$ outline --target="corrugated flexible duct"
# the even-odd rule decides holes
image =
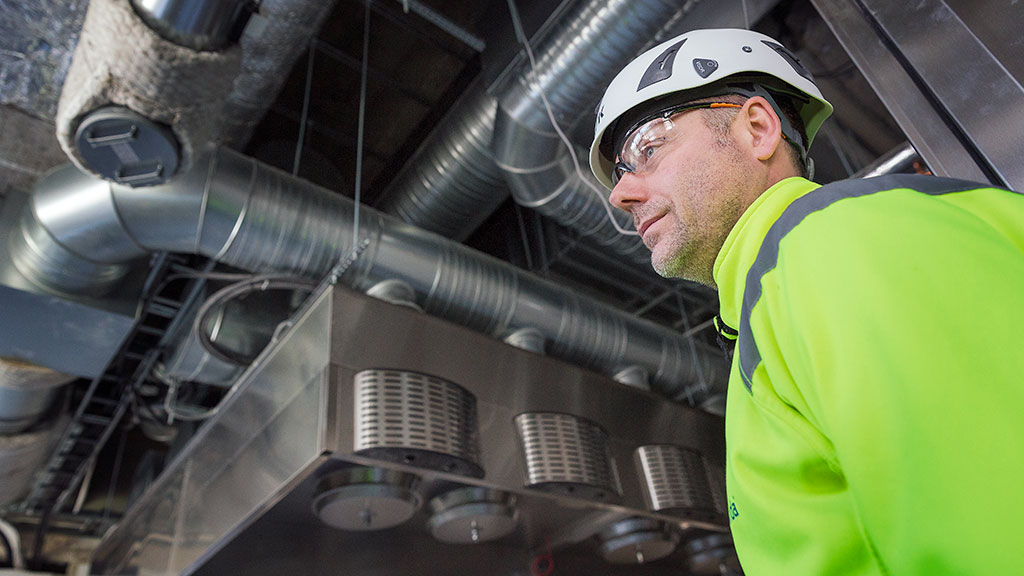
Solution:
[[[107,290],[124,271],[125,263],[155,250],[202,254],[238,268],[314,276],[325,274],[353,246],[353,204],[350,200],[223,148],[203,158],[194,171],[171,184],[132,190],[84,175],[70,166],[41,181],[13,241],[12,257],[23,274],[53,289],[77,292]],[[712,392],[721,394],[729,367],[719,352],[693,343],[679,333],[606,306],[454,242],[368,209],[360,211],[359,237],[369,245],[341,281],[363,291],[383,280],[398,279],[411,285],[423,310],[501,339],[521,327],[537,329],[547,341],[547,353],[609,375],[635,365],[649,372],[653,389],[669,397],[702,399]]]

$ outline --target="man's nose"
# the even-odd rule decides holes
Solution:
[[[646,199],[641,183],[637,177],[630,173],[625,173],[621,179],[615,184],[609,197],[609,201],[616,207],[625,211],[630,212],[638,205],[643,203]]]

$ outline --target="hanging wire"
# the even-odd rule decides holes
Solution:
[[[128,433],[127,429],[122,429],[118,446],[110,479],[110,485],[107,492],[103,515],[103,524],[107,524],[112,506],[118,479],[123,461],[124,453],[127,441]]]
[[[744,28],[750,30],[750,24],[749,17],[748,13],[747,0],[741,0],[744,22]]]
[[[613,212],[613,208],[605,196],[606,192],[598,187],[584,174],[577,156],[574,147],[562,130],[555,117],[549,102],[538,78],[537,66],[535,57],[523,30],[514,0],[507,0],[517,38],[527,55],[534,78],[538,80],[538,92],[540,96],[548,117],[554,129],[568,150],[577,176],[600,200],[612,225],[620,234],[638,236],[638,232],[634,230],[627,230],[618,223]]]
[[[686,339],[693,359],[699,358],[694,340],[692,329],[689,321],[684,299],[681,293],[676,292],[677,301],[686,335],[687,334],[691,335]],[[710,389],[707,384],[703,370],[702,364],[699,360],[695,360],[698,379],[702,392],[706,392]],[[694,405],[694,401],[688,386],[685,389],[687,399],[690,405]]]
[[[312,38],[310,42],[305,86],[298,139],[294,159],[292,175],[297,177],[299,170],[306,129],[308,121],[309,107],[314,64],[317,42],[316,38]]]
[[[353,252],[355,252],[359,243],[359,215],[361,199],[361,184],[363,163],[366,93],[368,70],[370,22],[372,0],[367,0],[365,5],[361,78],[357,137],[357,152],[354,199]]]

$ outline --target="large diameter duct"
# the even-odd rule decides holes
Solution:
[[[293,66],[332,9],[334,2],[321,0],[261,0],[258,12],[250,17],[236,44],[224,44],[248,14],[241,0],[91,0],[76,51],[63,88],[56,119],[58,138],[67,155],[83,170],[98,174],[104,171],[80,149],[79,126],[93,112],[113,105],[130,110],[156,124],[170,127],[181,158],[180,169],[187,172],[198,150],[215,141],[238,147],[244,145],[280,89]]]
[[[545,95],[553,115],[560,125],[567,127],[580,117],[579,110],[593,104],[610,81],[625,64],[682,9],[688,9],[692,2],[682,6],[675,0],[615,0],[584,3],[553,36],[537,48],[536,69],[528,69],[499,100],[500,107],[495,126],[494,147],[497,162],[504,171],[515,202],[535,209],[618,253],[642,262],[647,259],[646,250],[638,237],[621,234],[612,223],[598,194],[605,191],[590,175],[586,163],[587,154],[578,152],[579,174],[565,145],[554,130],[543,100]],[[629,226],[630,219],[624,214],[615,216],[622,227]]]
[[[75,377],[19,360],[0,358],[0,436],[20,433],[30,428],[46,414],[63,386]]]
[[[309,48],[311,39],[319,31],[335,5],[336,0],[260,0],[257,13],[251,17],[239,40],[242,52],[241,71],[234,79],[231,90],[223,104],[218,141],[231,147],[240,148],[248,142],[254,130],[276,98],[299,57]]]
[[[78,174],[69,166],[39,184],[14,249],[22,255],[15,259],[23,273],[55,290],[95,290],[107,287],[114,267],[150,251],[197,253],[246,270],[320,276],[353,249],[354,204],[348,199],[223,148],[203,158],[195,170],[171,184],[134,190]],[[670,397],[703,397],[726,381],[728,367],[721,354],[704,346],[696,346],[677,332],[611,308],[519,270],[503,262],[370,209],[360,210],[359,237],[366,248],[341,279],[347,285],[363,291],[384,280],[399,279],[412,287],[423,310],[499,338],[523,328],[534,328],[547,340],[547,353],[609,375],[634,365],[650,373],[654,389]],[[44,244],[34,241],[43,231],[50,240]]]
[[[384,192],[377,206],[384,213],[395,216],[408,223],[462,242],[508,197],[508,188],[490,150],[497,102],[485,92],[478,78],[442,120]]]
[[[156,123],[171,126],[183,157],[182,168],[187,170],[197,147],[217,137],[217,123],[209,120],[220,116],[224,96],[230,92],[232,83],[240,68],[242,53],[237,46],[218,51],[197,51],[167,40],[149,26],[135,11],[131,3],[124,0],[91,0],[73,60],[64,83],[56,118],[58,140],[68,155],[81,169],[97,174],[101,172],[78,148],[77,133],[82,120],[91,112],[112,105],[127,108]]]

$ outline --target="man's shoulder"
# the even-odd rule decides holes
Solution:
[[[870,178],[841,180],[826,184],[813,190],[792,204],[787,211],[798,214],[819,211],[838,203],[842,200],[873,197],[886,198],[885,192],[908,191],[919,193],[924,198],[993,187],[989,184],[957,179],[917,174],[895,174]]]

